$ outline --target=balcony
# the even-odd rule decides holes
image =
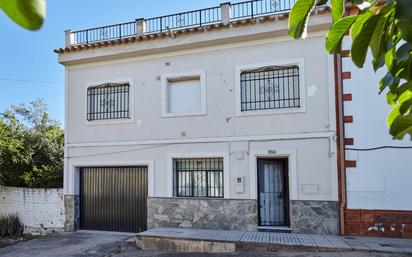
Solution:
[[[201,27],[207,25],[223,23],[227,24],[233,21],[260,17],[268,15],[284,13],[289,12],[296,0],[254,0],[245,2],[233,3],[224,3],[219,6],[174,14],[146,19],[136,19],[135,21],[112,25],[76,31],[66,30],[66,47],[70,46],[83,45],[94,43],[141,36],[167,32],[172,32],[179,29]]]

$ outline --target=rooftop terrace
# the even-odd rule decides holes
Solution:
[[[254,0],[245,2],[231,3],[224,3],[219,6],[191,11],[156,17],[147,19],[141,18],[134,21],[112,25],[82,30],[74,31],[66,30],[66,47],[80,45],[86,45],[99,42],[103,42],[115,40],[155,34],[165,32],[171,33],[175,30],[200,27],[215,24],[227,24],[233,21],[260,17],[275,14],[285,13],[289,12],[296,0]]]

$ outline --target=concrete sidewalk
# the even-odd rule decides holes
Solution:
[[[286,247],[315,249],[324,250],[349,251],[381,252],[394,253],[403,253],[412,254],[412,239],[375,238],[367,237],[347,237],[322,235],[283,233],[263,232],[239,231],[214,230],[202,229],[167,228],[156,228],[137,234],[137,240],[146,240],[152,249],[154,248],[156,243],[161,247],[168,246],[172,248],[177,246],[182,247],[182,241],[185,241],[191,247],[195,242],[232,244],[234,250],[253,248],[254,249],[266,249]]]

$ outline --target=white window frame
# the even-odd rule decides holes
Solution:
[[[219,199],[225,199],[230,198],[230,180],[229,153],[225,152],[207,152],[205,153],[175,153],[167,155],[167,165],[166,169],[167,173],[167,193],[168,197],[178,198],[174,194],[175,176],[173,166],[173,160],[181,158],[223,158],[223,198],[217,198],[195,197],[190,198]],[[178,197],[183,198],[185,197]]]
[[[306,90],[305,82],[304,61],[303,57],[297,59],[283,60],[271,62],[259,63],[251,64],[236,66],[235,77],[236,109],[236,116],[242,116],[265,115],[281,114],[294,113],[300,113],[306,111],[306,95],[305,88]],[[243,111],[241,109],[241,74],[243,71],[254,70],[262,67],[269,66],[285,66],[288,65],[297,65],[299,68],[299,89],[300,107],[298,108],[295,107],[280,109],[255,110]]]
[[[192,71],[176,73],[169,73],[162,75],[161,80],[162,85],[161,86],[161,117],[165,118],[170,117],[194,116],[203,115],[207,115],[206,104],[206,72],[203,70],[198,70],[196,71]],[[172,113],[168,112],[168,102],[167,89],[169,80],[180,79],[186,79],[195,78],[199,76],[201,91],[201,110],[192,112],[180,112]]]
[[[83,91],[84,93],[84,106],[83,117],[86,125],[103,125],[114,124],[133,123],[135,119],[135,91],[134,78],[122,78],[120,79],[116,79],[97,81],[90,81],[85,83],[85,87]],[[130,87],[129,88],[129,114],[130,118],[113,119],[99,120],[87,120],[87,92],[88,88],[97,86],[106,83],[128,83]]]

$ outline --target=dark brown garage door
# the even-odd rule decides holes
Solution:
[[[80,189],[81,194],[80,201],[80,229],[89,230],[115,231],[130,232],[138,232],[146,230],[147,226],[147,167],[100,167],[96,168],[81,168]]]

